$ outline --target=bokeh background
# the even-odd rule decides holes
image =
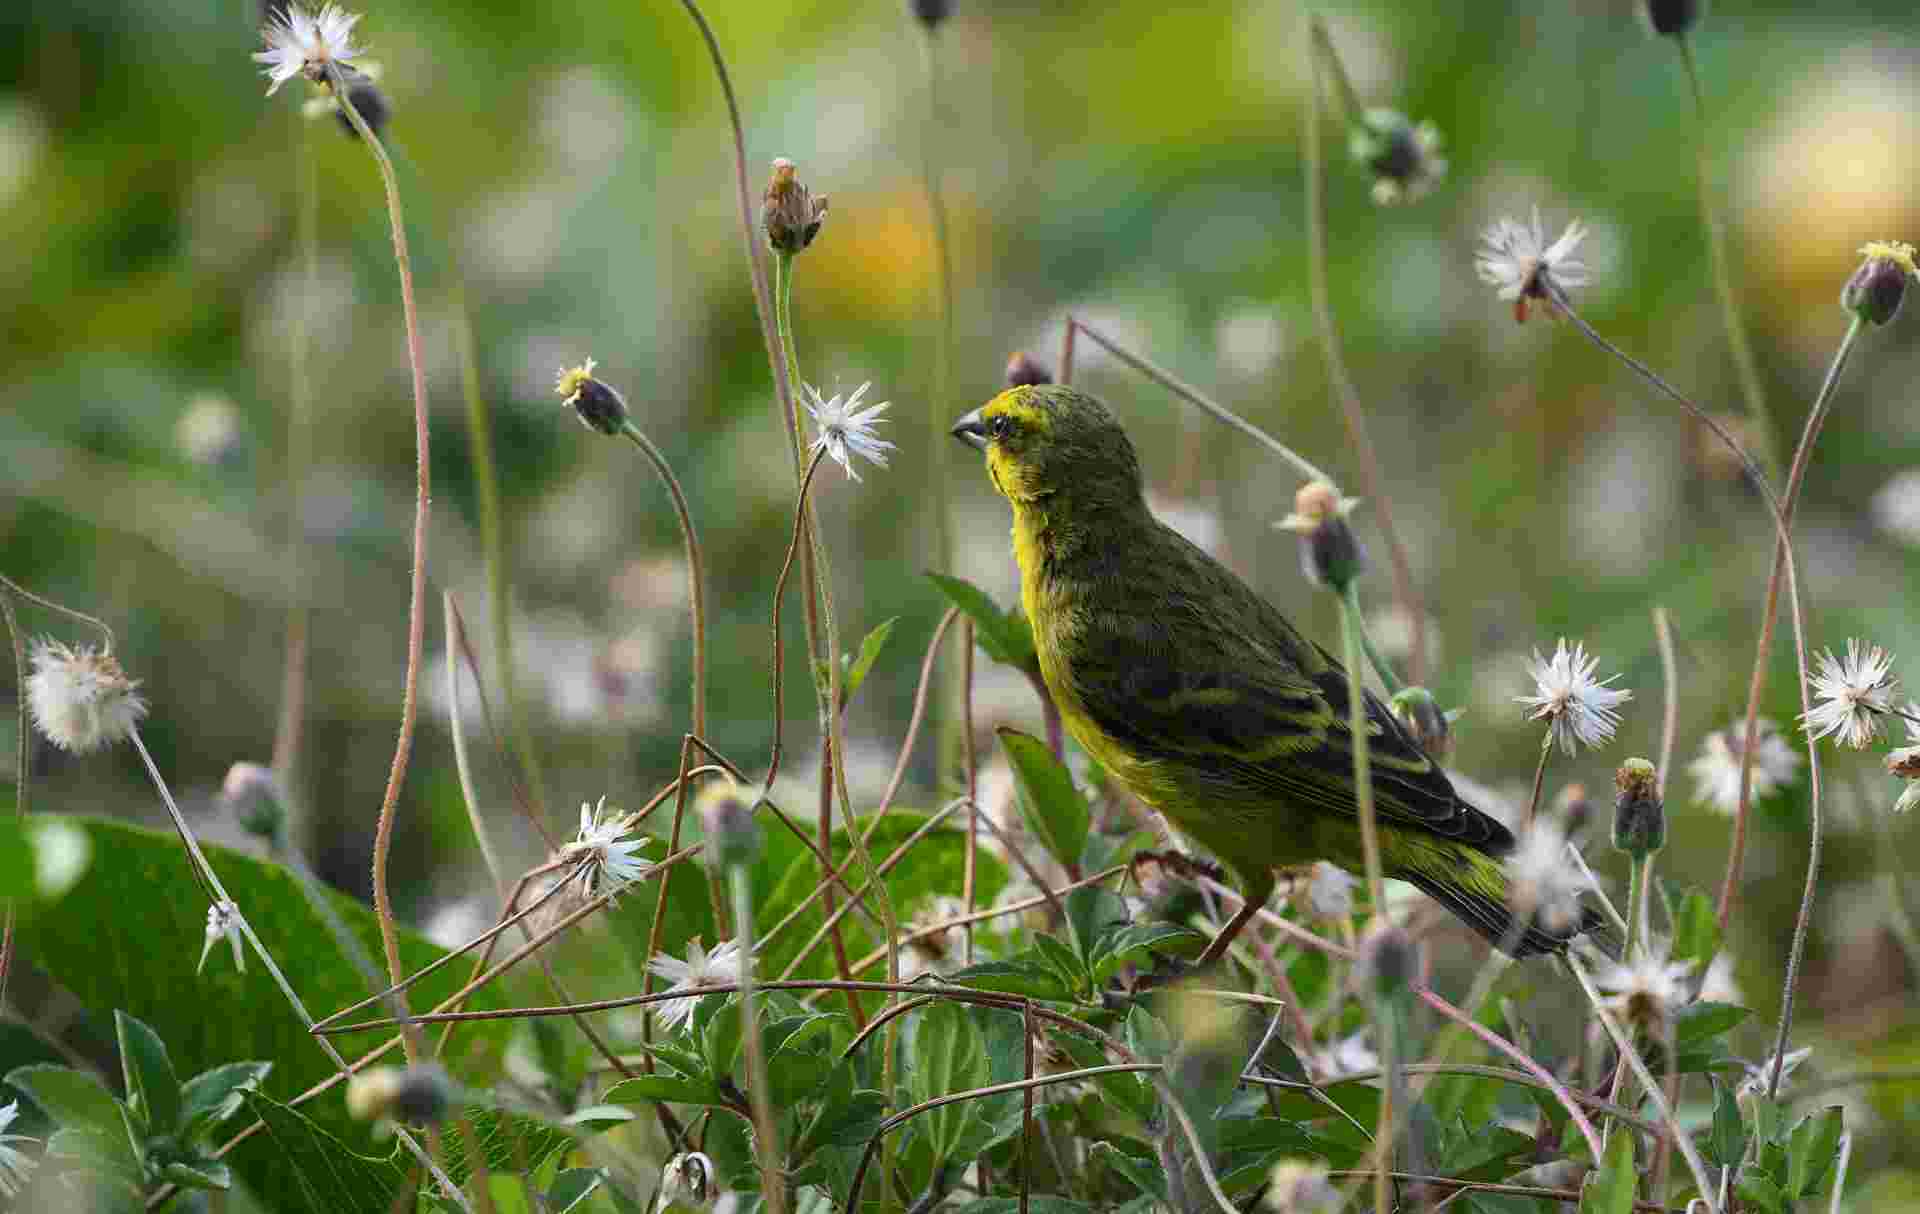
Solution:
[[[263,99],[252,0],[12,0],[0,34],[0,573],[110,621],[154,705],[147,738],[210,835],[238,839],[215,794],[230,763],[271,756],[291,604],[306,605],[313,656],[296,782],[300,843],[326,881],[361,895],[401,700],[413,445],[398,286],[373,162],[331,119],[302,117],[303,84]],[[939,115],[930,121],[920,33],[899,2],[753,3],[711,5],[745,112],[750,173],[785,155],[833,208],[795,289],[800,360],[809,381],[892,401],[893,466],[854,484],[828,469],[817,491],[847,641],[899,617],[848,726],[854,797],[875,799],[904,732],[923,648],[945,604],[921,572],[940,565],[1013,602],[1006,511],[945,425],[995,391],[1012,350],[1056,365],[1063,317],[1078,314],[1279,434],[1356,489],[1357,469],[1324,374],[1307,298],[1301,151],[1309,72],[1301,7],[1271,0],[1195,5],[962,1],[938,39]],[[1628,0],[1552,3],[1330,4],[1326,17],[1361,96],[1441,126],[1452,173],[1417,205],[1378,209],[1329,118],[1328,238],[1334,306],[1437,641],[1431,687],[1463,716],[1457,764],[1505,800],[1523,800],[1539,737],[1515,704],[1530,649],[1581,638],[1636,696],[1613,746],[1552,767],[1548,794],[1580,781],[1605,805],[1613,764],[1657,749],[1662,689],[1649,609],[1671,611],[1680,655],[1680,765],[1743,706],[1771,538],[1758,498],[1700,431],[1562,324],[1516,321],[1472,275],[1475,233],[1500,213],[1589,223],[1587,316],[1718,413],[1741,411],[1696,203],[1695,124],[1674,45],[1645,32]],[[551,393],[556,369],[593,355],[685,482],[710,560],[713,741],[753,770],[771,738],[767,613],[790,522],[792,477],[747,283],[721,93],[678,3],[380,4],[359,27],[382,71],[419,280],[433,420],[432,587],[455,595],[483,652],[490,618],[457,333],[468,316],[504,503],[518,685],[534,727],[550,819],[564,830],[580,801],[640,802],[672,772],[688,710],[684,568],[668,499],[633,449],[582,430]],[[1835,300],[1863,242],[1920,233],[1920,44],[1906,3],[1720,3],[1697,34],[1713,176],[1781,450],[1787,452],[1847,320]],[[1814,645],[1871,638],[1919,679],[1920,319],[1909,313],[1861,343],[1810,471],[1798,529]],[[1800,1034],[1825,1077],[1920,1064],[1909,876],[1915,835],[1875,754],[1829,753],[1830,849],[1811,941]],[[1160,508],[1331,646],[1333,606],[1300,578],[1291,539],[1270,531],[1297,487],[1288,469],[1082,342],[1075,375],[1127,418]],[[436,596],[425,708],[392,861],[400,915],[451,940],[492,910],[454,777]],[[1732,942],[1735,980],[1763,1019],[1772,1016],[1808,841],[1805,780],[1759,806]],[[35,743],[37,805],[162,821],[128,753],[77,760]],[[1865,1193],[1893,1202],[1920,1184],[1895,1158],[1920,1109],[1913,1084],[1839,1090],[1866,1128],[1854,1160]],[[1717,886],[1730,824],[1697,804],[1676,772],[1667,874]],[[937,265],[921,167],[933,162],[951,215],[955,349],[948,391],[934,396]],[[503,766],[484,746],[479,780],[515,865],[541,856],[510,810]],[[306,458],[290,460],[295,335],[305,317],[315,406]],[[1039,723],[1023,683],[982,664],[981,722]],[[930,741],[911,767],[910,800],[928,805],[958,778]],[[310,282],[299,261],[300,181],[312,158],[318,267]],[[1786,644],[1777,645],[1766,711],[1784,723],[1796,710]],[[786,699],[796,748],[813,747],[811,696],[797,667]],[[74,636],[57,616],[26,608],[28,630]],[[0,714],[0,772],[13,767],[12,712]],[[1383,568],[1368,602],[1389,605]]]

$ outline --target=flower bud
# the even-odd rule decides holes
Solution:
[[[445,1070],[438,1063],[421,1063],[402,1069],[389,1066],[374,1067],[355,1075],[349,1084],[346,1097],[349,1114],[358,1120],[387,1119],[413,1125],[436,1125],[444,1119],[454,1099],[453,1085]]]
[[[1664,808],[1658,785],[1658,776],[1653,764],[1644,758],[1630,758],[1619,767],[1616,774],[1616,798],[1613,834],[1615,848],[1640,861],[1656,853],[1664,846],[1666,831]]]
[[[1587,788],[1583,783],[1575,782],[1564,786],[1554,800],[1550,816],[1560,824],[1567,837],[1578,838],[1593,818],[1594,808]]]
[[[1391,702],[1392,710],[1425,752],[1436,759],[1443,759],[1453,750],[1449,719],[1428,689],[1416,686],[1405,688],[1393,696]]]
[[[1845,310],[1876,325],[1885,325],[1895,317],[1900,309],[1909,280],[1916,275],[1915,247],[1903,242],[1875,242],[1862,246],[1859,253],[1864,259],[1843,287],[1841,303]]]
[[[935,29],[951,15],[954,7],[954,0],[909,0],[909,9],[916,18],[930,30]]]
[[[1374,176],[1373,197],[1381,206],[1420,199],[1444,178],[1448,162],[1438,155],[1442,142],[1439,130],[1430,120],[1415,125],[1403,114],[1387,107],[1368,108],[1349,129],[1349,156]]]
[[[1389,922],[1381,922],[1362,939],[1354,978],[1361,997],[1370,1003],[1397,1002],[1407,996],[1420,977],[1422,961],[1418,944],[1405,930]]]
[[[1350,583],[1364,568],[1366,554],[1345,519],[1358,504],[1358,499],[1342,497],[1330,482],[1319,480],[1304,485],[1296,494],[1294,510],[1275,526],[1299,535],[1302,572],[1311,582],[1343,594]]]
[[[1641,13],[1654,33],[1661,35],[1681,36],[1689,32],[1698,22],[1705,7],[1705,0],[1644,0]]]
[[[1026,353],[1017,351],[1010,357],[1005,370],[1005,379],[1008,387],[1034,386],[1053,383],[1053,378],[1051,374],[1043,365],[1032,359]]]
[[[371,75],[348,64],[342,62],[339,67],[348,87],[346,91],[347,99],[375,136],[383,138],[392,112],[390,103]],[[358,134],[350,118],[336,101],[334,110],[337,120],[348,135],[357,138]]]
[[[809,246],[819,231],[828,209],[828,198],[824,195],[815,198],[798,179],[795,163],[783,157],[773,160],[770,180],[763,197],[762,224],[771,247],[777,252],[796,254]]]
[[[761,842],[759,829],[753,817],[754,800],[747,791],[729,780],[711,782],[702,791],[696,804],[707,846],[706,858],[710,866],[720,870],[736,865],[751,865],[758,856]]]
[[[700,1151],[676,1153],[663,1168],[657,1208],[667,1210],[678,1206],[699,1210],[711,1209],[715,1204],[719,1191],[712,1159]]]
[[[583,425],[608,436],[617,436],[626,425],[629,414],[624,400],[619,392],[593,375],[595,360],[588,358],[582,366],[562,369],[556,382],[556,393],[561,396],[563,405],[573,408]]]
[[[271,769],[256,763],[243,761],[232,764],[223,782],[221,794],[221,805],[233,815],[245,831],[270,843],[278,843],[288,818],[277,780]]]

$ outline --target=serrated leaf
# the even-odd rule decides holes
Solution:
[[[178,1127],[181,1105],[179,1083],[168,1058],[164,1042],[143,1022],[116,1009],[114,1016],[128,1106],[139,1124],[150,1134],[173,1134]]]
[[[190,1144],[203,1133],[223,1122],[241,1107],[244,1092],[256,1089],[273,1068],[272,1062],[236,1062],[222,1065],[193,1077],[181,1088],[181,1140]]]
[[[1830,1106],[1804,1119],[1794,1128],[1788,1143],[1788,1170],[1786,1192],[1790,1198],[1805,1198],[1816,1192],[1837,1153],[1844,1128],[1843,1110],[1841,1106]]]
[[[1048,852],[1072,874],[1078,875],[1080,858],[1091,826],[1091,811],[1065,766],[1056,760],[1044,742],[1021,731],[1003,726],[995,731],[1013,767],[1023,809],[1029,825]]]
[[[609,1105],[630,1105],[656,1101],[675,1103],[727,1107],[729,1103],[723,1097],[717,1085],[703,1078],[655,1073],[651,1075],[638,1075],[621,1081],[604,1093],[603,1102]]]
[[[899,616],[895,616],[886,620],[870,631],[862,641],[857,655],[848,660],[841,682],[842,704],[850,703],[870,672],[881,653]]]
[[[387,1214],[407,1180],[400,1168],[388,1160],[361,1156],[301,1112],[254,1091],[244,1095],[247,1109],[265,1125],[265,1133],[255,1137],[267,1139],[275,1165],[272,1173],[276,1210],[284,1214]]]
[[[1033,956],[1029,954],[1001,961],[982,962],[948,975],[944,981],[976,990],[1010,994],[1057,1002],[1073,1001],[1073,993],[1062,976]]]
[[[567,1214],[583,1203],[602,1186],[606,1178],[605,1170],[596,1168],[575,1168],[559,1171],[545,1195],[545,1207],[549,1214]]]
[[[1606,1146],[1603,1163],[1584,1185],[1580,1205],[1580,1214],[1632,1214],[1638,1178],[1635,1168],[1633,1134],[1617,1126]]]
[[[1715,1098],[1711,1130],[1705,1144],[1705,1153],[1708,1159],[1718,1167],[1734,1167],[1745,1155],[1747,1132],[1735,1095],[1734,1088],[1716,1078],[1712,1080]]]
[[[1026,671],[1038,672],[1038,661],[1030,623],[1020,608],[1002,611],[985,592],[961,578],[930,572],[926,576],[974,623],[976,644],[995,661]]]

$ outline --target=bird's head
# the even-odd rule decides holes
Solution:
[[[989,475],[998,491],[1017,505],[1047,498],[1055,508],[1106,503],[1131,505],[1141,500],[1142,487],[1138,461],[1133,447],[1114,415],[1096,399],[1068,386],[1047,384],[1013,387],[957,421],[951,431],[956,437],[985,453]]]

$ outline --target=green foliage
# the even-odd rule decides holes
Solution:
[[[1623,1127],[1616,1127],[1607,1144],[1604,1162],[1588,1179],[1583,1190],[1580,1208],[1582,1214],[1632,1214],[1638,1181],[1635,1160],[1633,1134]]]
[[[1028,672],[1038,673],[1038,661],[1031,625],[1022,609],[1016,607],[1003,612],[986,593],[963,579],[945,574],[930,572],[926,576],[974,623],[976,644],[994,661]]]
[[[1045,743],[1016,729],[1002,727],[996,731],[1015,773],[1020,792],[1020,802],[1028,824],[1052,856],[1071,872],[1078,872],[1091,825],[1091,810],[1065,766],[1051,754]]]

